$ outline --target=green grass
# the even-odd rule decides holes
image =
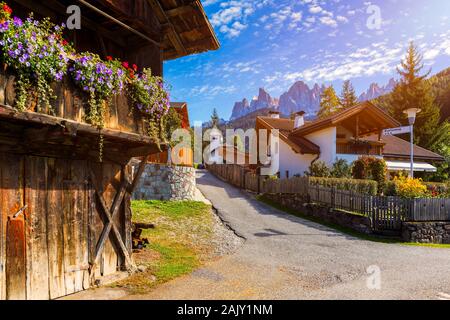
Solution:
[[[257,195],[257,200],[279,210],[287,213],[319,224],[336,230],[359,239],[375,242],[389,244],[398,244],[410,246],[416,246],[438,248],[450,248],[450,244],[433,244],[411,243],[403,242],[403,241],[392,238],[377,236],[370,235],[359,232],[347,227],[342,226],[332,223],[326,222],[320,219],[302,214],[301,212],[283,206],[263,196]]]
[[[150,239],[150,245],[140,253],[144,256],[137,262],[148,267],[146,272],[135,274],[125,280],[113,285],[115,286],[129,289],[132,294],[145,293],[160,284],[189,273],[199,266],[210,248],[210,240],[213,234],[212,228],[213,224],[211,207],[201,202],[185,201],[177,201],[171,202],[150,200],[152,201],[132,201],[133,222],[152,223],[156,225],[155,229],[144,231],[142,237]]]

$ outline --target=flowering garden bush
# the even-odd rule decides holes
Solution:
[[[399,196],[405,198],[425,198],[430,196],[430,195],[426,186],[421,179],[414,179],[409,177],[403,176],[393,178],[393,183],[395,187],[395,193]]]
[[[48,18],[41,21],[35,20],[32,15],[24,21],[17,17],[12,17],[12,9],[5,3],[0,1],[0,55],[3,63],[17,73],[15,107],[21,111],[25,111],[32,94],[36,94],[38,111],[42,107],[47,107],[51,110],[50,99],[55,98],[51,86],[52,82],[61,82],[66,74],[70,75],[74,83],[89,96],[89,106],[85,120],[101,129],[104,125],[106,102],[115,95],[126,90],[133,107],[143,115],[148,125],[148,134],[158,142],[163,130],[163,117],[167,114],[169,107],[169,93],[161,77],[152,76],[150,68],[139,74],[137,65],[131,65],[127,62],[122,62],[109,56],[103,61],[98,55],[91,53],[76,54],[73,48],[63,37],[65,25],[58,26],[51,23]]]

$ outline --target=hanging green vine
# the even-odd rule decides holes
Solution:
[[[153,76],[150,68],[143,70],[142,74],[131,78],[129,96],[134,107],[144,116],[147,127],[148,135],[154,139],[154,141],[159,142],[165,138],[161,135],[164,131],[162,119],[168,113],[170,106],[170,98],[169,93],[161,77]]]
[[[28,101],[33,94],[36,94],[37,100],[37,110],[39,111],[43,108],[48,108],[52,111],[51,104],[51,100],[55,98],[54,93],[51,87],[52,82],[62,80],[67,71],[68,57],[73,51],[72,47],[69,44],[62,36],[64,25],[60,26],[52,24],[48,18],[41,21],[35,20],[32,15],[24,21],[16,17],[10,19],[10,14],[6,13],[4,4],[2,16],[5,18],[0,25],[0,34],[1,38],[0,43],[2,47],[2,57],[7,66],[15,71],[17,75],[16,88],[16,108],[22,111],[26,110]]]

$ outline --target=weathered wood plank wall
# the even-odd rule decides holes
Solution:
[[[104,226],[104,219],[95,197],[93,185],[89,176],[89,166],[94,169],[106,203],[111,206],[121,182],[121,166],[109,163],[94,164],[84,160],[55,159],[42,157],[20,156],[1,153],[0,158],[0,289],[1,299],[53,299],[89,288],[91,281],[116,272],[124,266],[124,259],[110,236],[101,258],[101,262],[94,271],[95,275],[91,278],[89,267],[95,253],[96,245]],[[128,248],[131,252],[131,239],[127,233],[131,230],[131,212],[126,206],[132,196],[127,192],[125,197],[126,201],[121,205],[115,221]],[[24,215],[13,218],[14,214],[25,205]],[[127,169],[126,174],[130,175],[131,171]]]
[[[58,117],[76,121],[82,123],[86,123],[86,111],[88,107],[87,95],[73,86],[68,78],[62,83],[52,85],[54,92],[57,98],[52,104],[54,115]],[[143,118],[131,107],[125,93],[112,99],[108,106],[105,118],[105,128],[131,133],[141,134],[145,134]],[[15,78],[10,72],[6,72],[2,69],[0,72],[0,104],[10,106],[14,106],[15,94]],[[29,104],[29,111],[38,112],[35,99],[30,99]],[[52,114],[51,110],[40,110],[40,112]]]

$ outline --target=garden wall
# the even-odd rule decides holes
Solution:
[[[427,243],[444,244],[450,244],[450,222],[403,222],[402,227],[402,239],[407,242]]]
[[[176,200],[194,200],[196,187],[195,169],[191,167],[172,166],[157,164],[148,164],[133,195],[134,200]]]
[[[287,208],[295,210],[302,213],[303,215],[320,219],[325,222],[331,223],[350,228],[359,232],[368,234],[372,233],[371,224],[370,219],[361,215],[352,214],[340,210],[336,210],[325,206],[313,204],[308,204],[309,200],[307,197],[295,194],[264,194],[265,198],[277,203]]]

